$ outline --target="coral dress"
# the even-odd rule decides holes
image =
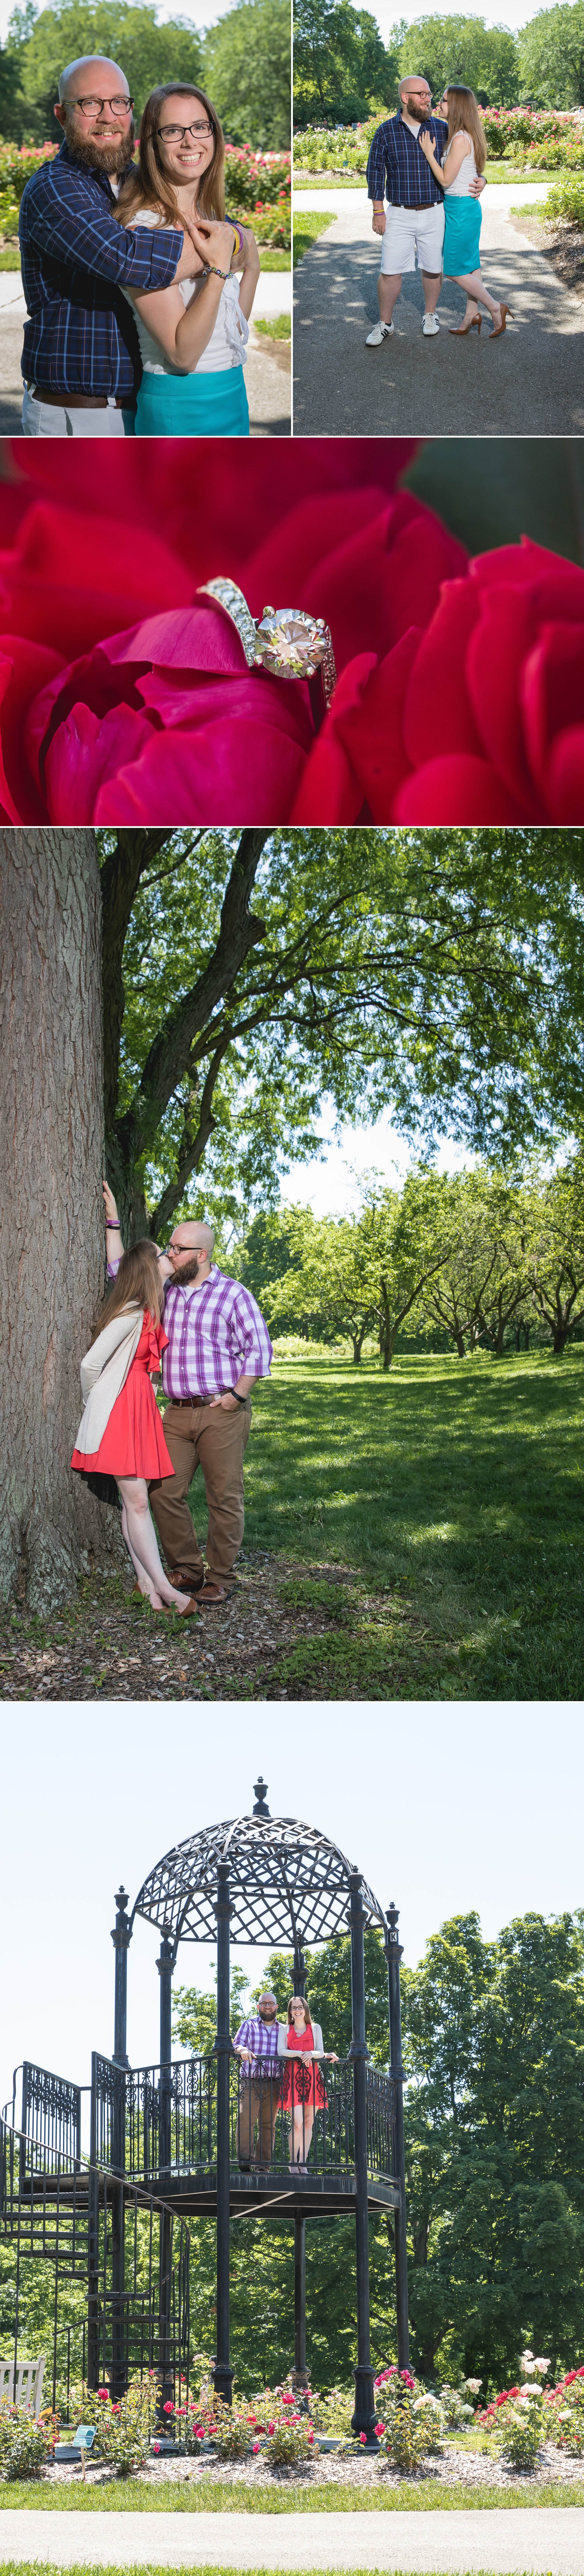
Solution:
[[[296,2057],[290,2065],[283,2061],[282,2089],[282,2105],[286,2107],[302,2104],[315,2108],[329,2107],[320,2067],[314,2060],[303,2067]],[[313,2027],[309,2024],[304,2033],[299,2037],[290,2028],[287,2043],[287,2049],[312,2051],[314,2047]]]
[[[155,1481],[174,1473],[150,1376],[159,1372],[161,1355],[169,1340],[160,1322],[155,1325],[145,1308],[141,1336],[127,1377],[115,1401],[98,1450],[90,1455],[74,1449],[71,1461],[72,1467],[86,1473],[117,1477],[130,1476]]]

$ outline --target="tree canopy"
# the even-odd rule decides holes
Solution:
[[[236,0],[236,4],[207,31],[204,40],[205,83],[220,115],[226,133],[233,142],[252,144],[259,150],[290,150],[291,133],[290,102],[290,0]]]
[[[559,5],[539,10],[521,31],[518,38],[518,50],[523,87],[540,106],[563,108],[584,104],[584,0],[559,0]]]
[[[584,836],[580,832],[364,830],[342,831],[123,831],[100,834],[103,921],[105,1104],[108,1173],[127,1229],[158,1231],[184,1207],[222,1206],[238,1219],[278,1202],[281,1173],[316,1149],[316,1114],[325,1099],[342,1119],[374,1119],[387,1104],[403,1132],[429,1141],[447,1131],[494,1156],[581,1125],[583,1097],[584,954],[583,919]]]
[[[515,103],[518,95],[519,63],[517,44],[509,30],[501,26],[489,27],[481,16],[470,15],[423,16],[408,26],[400,51],[400,77],[413,69],[428,78],[434,99],[440,98],[446,80],[460,81],[496,105]]]
[[[379,109],[380,113],[394,105],[399,71],[399,53],[396,43],[384,44],[374,15],[368,10],[353,7],[348,0],[294,0],[294,55],[295,119],[298,125],[358,121]]]
[[[239,0],[202,35],[182,12],[157,24],[158,0],[60,0],[36,13],[33,0],[17,1],[9,24],[7,48],[0,52],[0,130],[6,135],[59,139],[53,113],[63,64],[87,52],[103,53],[120,62],[135,102],[137,118],[152,87],[175,76],[206,85],[213,97],[230,140],[258,150],[290,149],[290,25],[288,0]]]

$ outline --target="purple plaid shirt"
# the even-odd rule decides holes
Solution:
[[[162,1380],[164,1395],[171,1400],[198,1395],[206,1401],[233,1388],[242,1374],[257,1378],[269,1373],[272,1354],[271,1340],[257,1303],[250,1291],[212,1265],[208,1279],[200,1286],[192,1282],[182,1285],[178,1278],[167,1281],[163,1325],[169,1341],[162,1357]],[[108,1264],[109,1275],[115,1276],[119,1264]]]
[[[268,2025],[258,2014],[243,2022],[235,2035],[234,2048],[243,2047],[253,2052],[251,2066],[245,2064],[242,2070],[244,2080],[247,2076],[250,2081],[262,2074],[278,2073],[277,2059],[278,2055],[278,2018]]]

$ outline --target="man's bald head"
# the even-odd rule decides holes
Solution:
[[[424,75],[406,75],[399,84],[398,95],[401,103],[416,121],[430,112],[431,100],[431,88]]]
[[[109,58],[85,56],[77,58],[66,67],[60,76],[58,90],[59,102],[64,103],[79,93],[80,75],[87,94],[92,94],[92,84],[99,95],[107,96],[107,85],[113,75],[112,95],[128,96],[128,86],[126,77],[119,66]]]
[[[192,1220],[176,1224],[168,1248],[168,1252],[175,1274],[187,1284],[197,1279],[203,1279],[208,1275],[215,1241],[214,1232],[211,1226],[203,1220]]]

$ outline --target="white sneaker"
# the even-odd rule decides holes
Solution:
[[[439,332],[439,323],[435,313],[430,313],[426,312],[422,324],[422,331],[424,336],[436,336]]]
[[[388,325],[378,322],[373,328],[367,336],[365,345],[377,347],[381,344],[385,337],[393,335],[394,329],[393,321]]]

